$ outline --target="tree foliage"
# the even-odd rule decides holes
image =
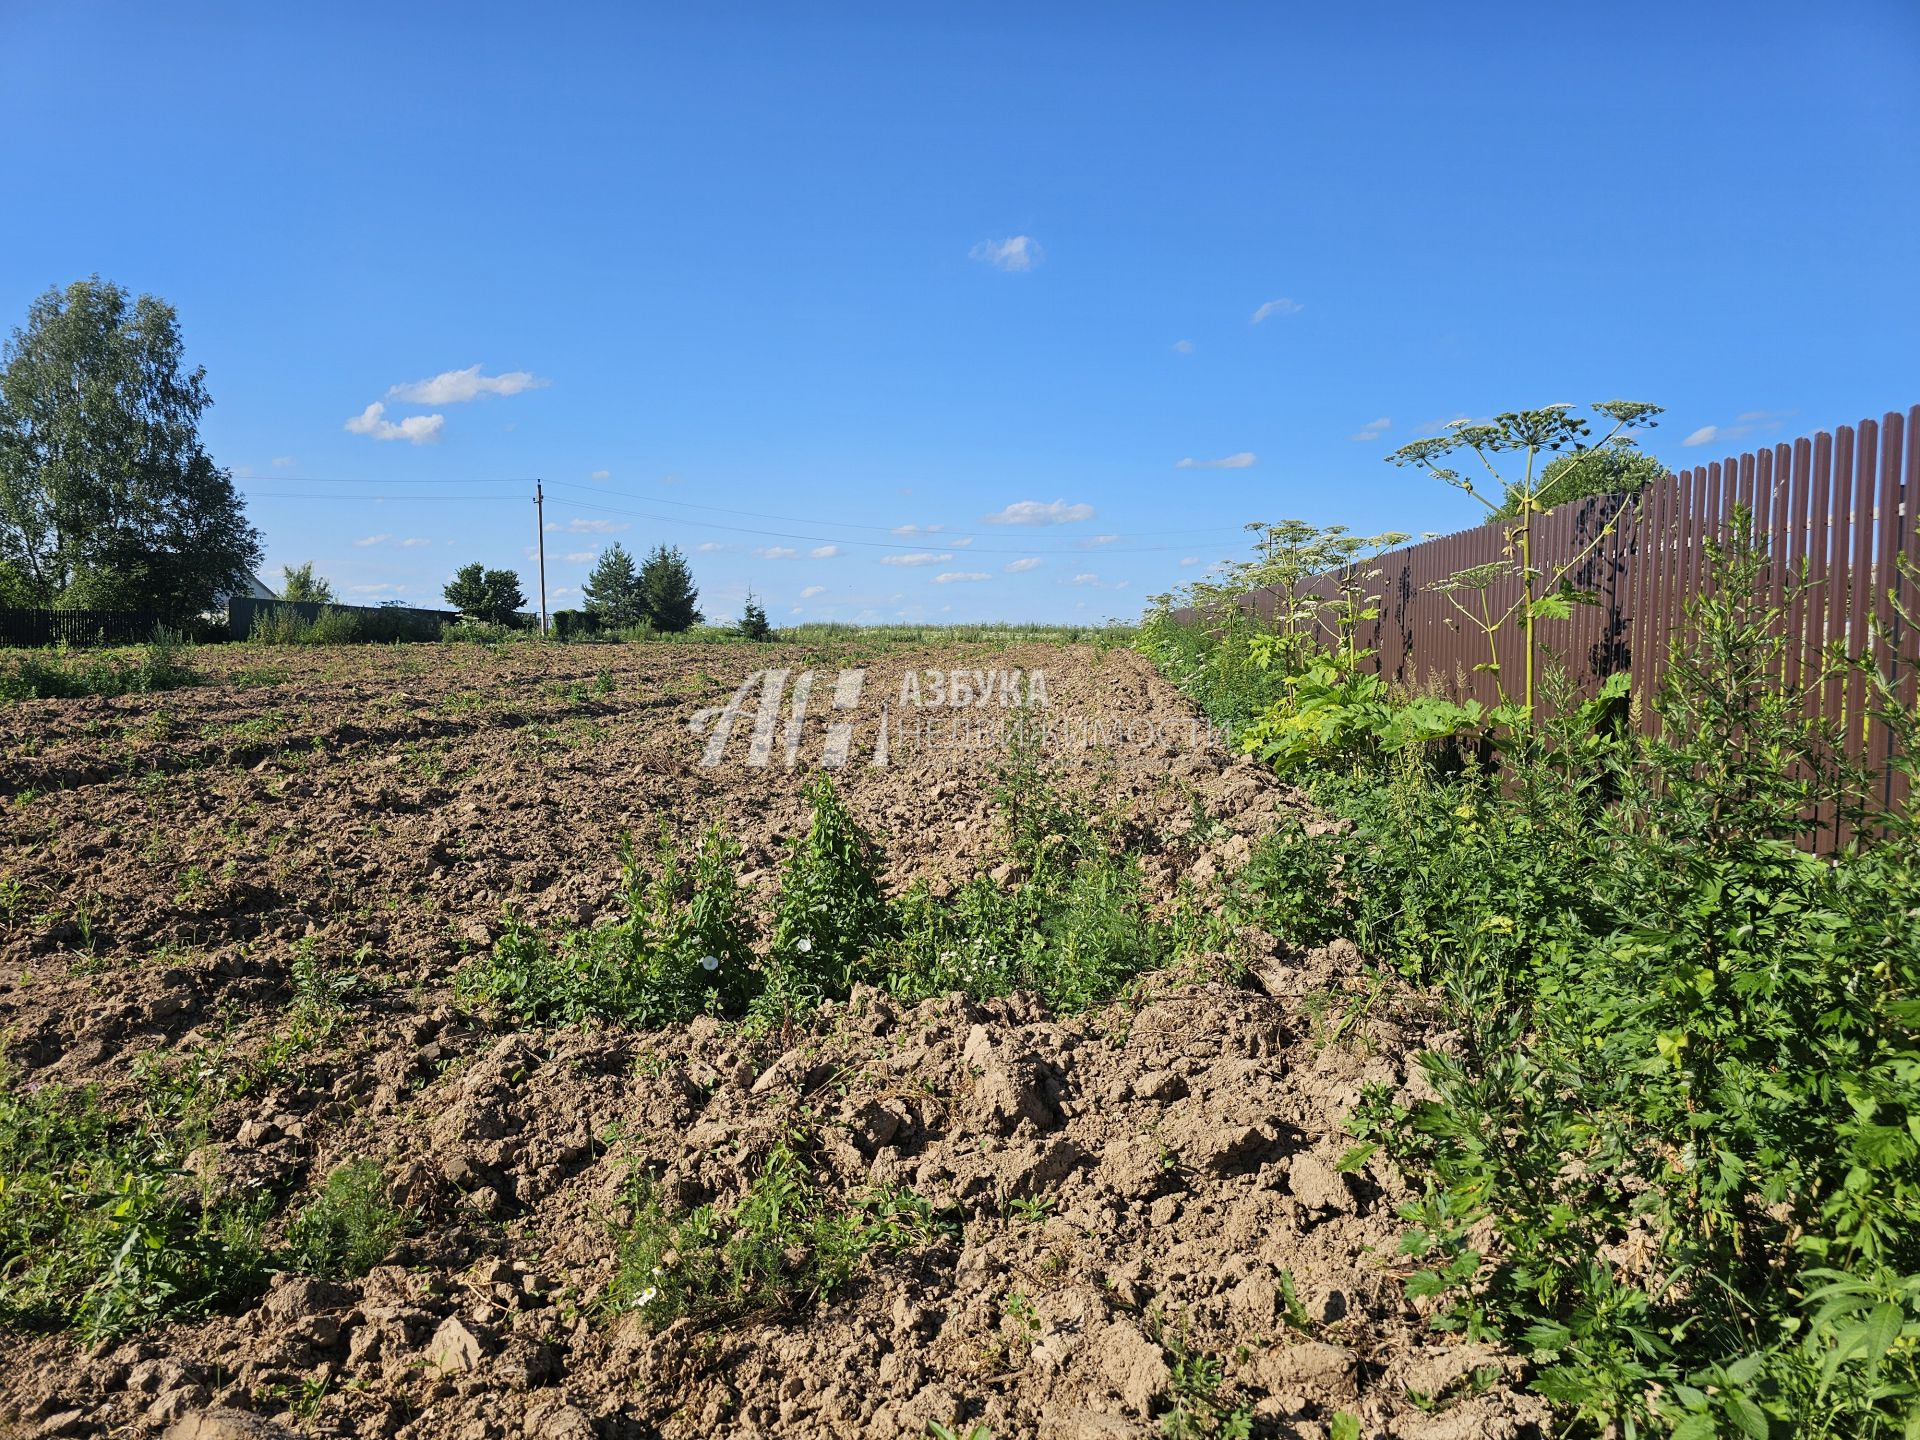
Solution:
[[[332,603],[337,599],[330,582],[314,574],[314,561],[307,561],[298,566],[286,565],[282,567],[282,599],[289,602],[310,603]]]
[[[1571,501],[1602,494],[1634,494],[1669,473],[1665,463],[1631,445],[1618,441],[1554,459],[1540,473],[1538,501],[1548,511]],[[1520,514],[1521,496],[1510,486],[1502,503],[1489,517],[1496,520],[1512,520]]]
[[[771,639],[772,631],[765,609],[756,596],[749,592],[744,603],[742,617],[737,627],[739,633],[748,640],[763,641]]]
[[[461,568],[443,591],[445,599],[466,617],[487,623],[501,625],[512,624],[517,613],[526,602],[517,575],[510,570],[485,568],[480,562],[473,562]]]
[[[640,571],[639,586],[644,619],[657,630],[666,633],[684,632],[702,619],[697,603],[698,593],[686,558],[678,548],[660,545],[648,557]]]
[[[592,625],[618,630],[638,623],[644,618],[639,572],[630,553],[617,542],[602,554],[582,588],[585,609]]]
[[[152,609],[180,617],[206,609],[260,560],[261,548],[229,472],[215,465],[200,443],[198,421],[210,404],[202,368],[187,368],[176,312],[161,300],[95,278],[41,294],[0,355],[0,591],[29,604],[83,608]]]

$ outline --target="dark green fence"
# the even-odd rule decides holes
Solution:
[[[394,606],[373,607],[232,597],[228,602],[228,631],[233,641],[249,640],[263,621],[271,629],[290,624],[306,627],[340,627],[329,638],[375,643],[401,641],[438,641],[443,626],[460,620],[457,612]]]

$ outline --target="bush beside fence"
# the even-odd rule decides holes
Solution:
[[[313,643],[438,641],[443,626],[460,621],[458,612],[391,606],[372,607],[234,597],[228,601],[228,634],[237,642],[257,638],[274,643]]]

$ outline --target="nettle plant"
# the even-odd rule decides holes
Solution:
[[[1573,555],[1541,563],[1535,552],[1535,522],[1551,508],[1550,499],[1578,488],[1582,468],[1599,469],[1622,448],[1634,445],[1631,431],[1655,428],[1662,406],[1615,399],[1589,407],[1613,423],[1598,442],[1589,442],[1593,427],[1565,404],[1499,414],[1489,423],[1456,422],[1447,435],[1416,440],[1387,456],[1390,463],[1422,469],[1479,501],[1503,525],[1507,555],[1500,561],[1463,570],[1431,588],[1449,599],[1460,616],[1487,640],[1489,660],[1475,667],[1493,675],[1503,706],[1519,706],[1507,718],[1533,718],[1539,669],[1539,627],[1546,622],[1570,619],[1574,604],[1595,603],[1598,596],[1575,589],[1569,578],[1615,528],[1612,521]],[[1518,698],[1511,695],[1499,651],[1498,634],[1516,623],[1520,629],[1522,681]],[[1489,477],[1484,483],[1444,462],[1470,452]],[[1519,582],[1517,598],[1503,605],[1492,600],[1493,587],[1509,579]],[[1494,456],[1521,456],[1518,478],[1502,473]],[[1550,484],[1547,458],[1563,452],[1576,460],[1574,465],[1557,467]]]

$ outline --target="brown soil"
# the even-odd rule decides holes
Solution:
[[[349,1285],[282,1275],[255,1304],[82,1353],[67,1336],[13,1335],[0,1384],[0,1434],[515,1436],[922,1436],[928,1421],[984,1421],[996,1436],[1148,1436],[1174,1402],[1170,1348],[1217,1356],[1261,1435],[1315,1437],[1344,1409],[1372,1436],[1533,1436],[1546,1418],[1502,1356],[1432,1333],[1399,1292],[1395,1178],[1378,1167],[1342,1176],[1340,1121],[1367,1081],[1403,1086],[1430,1022],[1408,998],[1372,992],[1350,948],[1292,957],[1249,935],[1250,982],[1170,974],[1101,1013],[1055,1018],[1029,998],[900,1006],[866,991],[783,1036],[752,1037],[710,1020],[662,1032],[508,1029],[457,1007],[450,976],[499,931],[504,904],[544,926],[584,923],[617,910],[620,837],[721,823],[742,842],[744,878],[764,902],[832,720],[856,722],[841,792],[887,848],[891,882],[956,880],[1000,865],[989,748],[935,744],[920,726],[953,714],[899,707],[905,670],[1042,668],[1066,779],[1119,817],[1157,897],[1234,865],[1296,800],[1259,768],[1209,747],[1186,704],[1135,655],[1043,646],[851,653],[781,647],[444,647],[292,652],[233,647],[199,657],[217,683],[148,698],[20,704],[0,715],[0,879],[22,887],[0,938],[0,1020],[13,1085],[90,1082],[131,1104],[134,1059],[150,1049],[239,1063],[285,1027],[293,958],[303,950],[383,982],[271,1089],[222,1105],[195,1167],[215,1185],[263,1186],[297,1199],[347,1157],[376,1156],[424,1222],[388,1265]],[[964,1238],[877,1262],[815,1310],[657,1333],[599,1311],[634,1166],[682,1203],[729,1202],[776,1140],[804,1128],[820,1182],[848,1194],[888,1181],[961,1209]],[[819,671],[795,766],[747,764],[752,701],[717,766],[688,724],[765,664]],[[858,709],[826,714],[838,667],[871,664]],[[1324,1014],[1372,994],[1371,1005],[1330,1044]],[[888,706],[889,764],[873,766],[882,701]],[[989,728],[1006,713],[992,703],[964,713]]]

